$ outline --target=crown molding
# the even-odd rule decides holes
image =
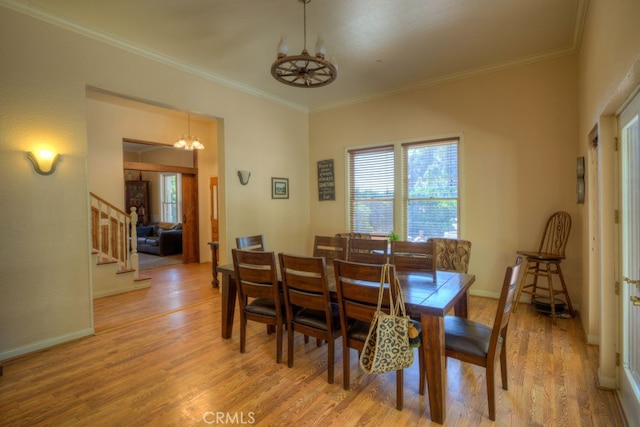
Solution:
[[[459,80],[466,79],[561,57],[579,52],[589,0],[579,0],[571,46],[560,50],[556,50],[455,73],[426,80],[401,88],[352,99],[315,108],[310,108],[284,99],[198,67],[187,65],[173,58],[129,42],[91,29],[57,17],[36,6],[31,5],[27,0],[0,0],[0,5],[43,21],[118,48],[188,73],[212,82],[258,97],[272,101],[302,112],[319,112],[347,106],[422,89]]]
[[[269,100],[303,112],[309,112],[306,107],[243,84],[220,75],[212,73],[201,68],[188,65],[173,58],[113,36],[79,25],[51,14],[40,8],[23,1],[15,0],[0,0],[0,5],[7,8],[34,18],[112,46],[191,74],[209,81],[261,98]]]
[[[573,46],[562,50],[557,50],[494,64],[437,77],[419,82],[415,84],[401,88],[375,94],[334,104],[319,108],[311,109],[311,112],[317,112],[324,111],[355,104],[374,100],[390,96],[406,93],[434,86],[489,74],[549,60],[569,55],[576,54],[578,50]]]

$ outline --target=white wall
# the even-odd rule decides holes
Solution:
[[[236,236],[260,232],[266,235],[268,246],[274,250],[303,251],[309,246],[308,161],[308,114],[253,95],[226,87],[190,73],[145,58],[7,9],[0,6],[0,57],[5,58],[0,73],[0,192],[2,199],[0,230],[3,240],[0,253],[0,360],[93,333],[91,289],[88,192],[93,189],[110,200],[122,200],[122,135],[118,135],[118,151],[110,144],[96,145],[88,141],[88,114],[86,87],[91,86],[220,120],[217,131],[218,151],[211,154],[220,160],[219,170],[212,169],[202,173],[198,187],[208,189],[208,175],[219,173],[220,179],[221,220],[227,224],[221,235],[222,261],[227,261],[231,242]],[[45,178],[34,172],[24,153],[40,146],[49,146],[62,154],[63,159],[54,175]],[[282,201],[270,199],[270,180],[272,176],[289,177],[291,184],[291,199]],[[253,172],[250,184],[242,187],[236,176],[236,169],[248,169]],[[127,137],[163,142],[153,135],[126,132]],[[101,169],[109,179],[95,179]],[[209,208],[200,201],[200,214]]]

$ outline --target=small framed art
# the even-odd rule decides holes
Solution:
[[[280,178],[272,177],[272,199],[289,199],[289,182],[288,178]]]

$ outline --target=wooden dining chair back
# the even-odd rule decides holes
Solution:
[[[335,339],[339,337],[341,333],[338,305],[331,302],[327,279],[327,272],[325,259],[321,257],[308,257],[289,255],[280,252],[279,256],[285,304],[288,351],[288,367],[293,367],[294,357],[294,333],[298,332],[306,336],[311,336],[328,343],[328,381],[331,385],[334,381]]]
[[[434,242],[420,242],[398,241],[391,241],[391,247],[390,262],[395,265],[396,271],[418,271],[432,274],[435,278],[434,246]]]
[[[467,274],[470,259],[471,247],[471,242],[467,240],[447,238],[430,238],[427,242],[433,242],[434,246],[435,266],[436,270],[458,272]]]
[[[240,237],[236,238],[236,245],[237,249],[259,251],[265,251],[264,236],[262,235],[256,235],[250,236]]]
[[[282,297],[279,288],[275,252],[253,251],[232,249],[232,253],[240,310],[240,352],[245,354],[247,320],[263,323],[274,328],[276,332],[276,359],[279,364],[282,360],[282,329],[284,322]]]
[[[349,239],[347,260],[354,262],[373,264],[384,264],[388,262],[388,241],[385,239],[359,239],[354,238]]]
[[[375,264],[364,264],[341,260],[334,260],[334,269],[342,333],[343,353],[343,389],[350,390],[350,348],[356,349],[359,356],[362,351],[375,313],[377,309],[380,285],[380,280],[384,266]],[[396,375],[396,408],[401,411],[403,407],[403,370],[397,370]],[[424,394],[425,382],[425,374],[423,370],[423,348],[421,343],[419,350],[420,368],[420,394]],[[389,294],[385,292],[382,303],[383,309],[388,311],[389,305]],[[392,290],[395,289],[394,281],[395,273],[392,268],[391,276]],[[421,328],[418,322],[414,326]]]
[[[314,240],[313,255],[315,257],[324,257],[327,264],[332,264],[334,259],[346,259],[347,257],[348,239],[343,237],[325,236],[315,236]]]
[[[368,233],[348,232],[341,232],[343,233],[338,233],[334,236],[337,237],[343,237],[349,239],[355,238],[364,239],[371,239],[372,235]]]
[[[544,232],[537,251],[516,251],[527,259],[516,297],[514,311],[516,310],[522,293],[530,294],[533,302],[542,302],[547,303],[553,322],[556,322],[556,308],[559,304],[555,297],[564,296],[571,317],[576,316],[574,312],[561,268],[561,262],[565,257],[565,251],[571,227],[571,217],[567,212],[559,211],[551,215],[547,221]],[[556,288],[553,282],[553,275],[557,275],[560,281],[560,289]],[[546,278],[546,283],[538,283],[539,276]],[[530,276],[532,281],[527,283]]]
[[[493,327],[461,317],[453,316],[445,316],[444,322],[445,328],[445,348],[446,356],[486,368],[486,377],[489,418],[495,422],[495,363],[499,355],[503,390],[508,390],[507,359],[507,332],[515,296],[521,264],[521,259],[519,256],[515,265],[507,267],[502,285]]]

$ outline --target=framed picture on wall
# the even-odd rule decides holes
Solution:
[[[325,160],[317,161],[318,185],[318,191],[319,201],[335,201],[334,165],[333,159],[329,159]]]
[[[289,182],[288,178],[280,178],[272,177],[272,199],[289,199]]]

